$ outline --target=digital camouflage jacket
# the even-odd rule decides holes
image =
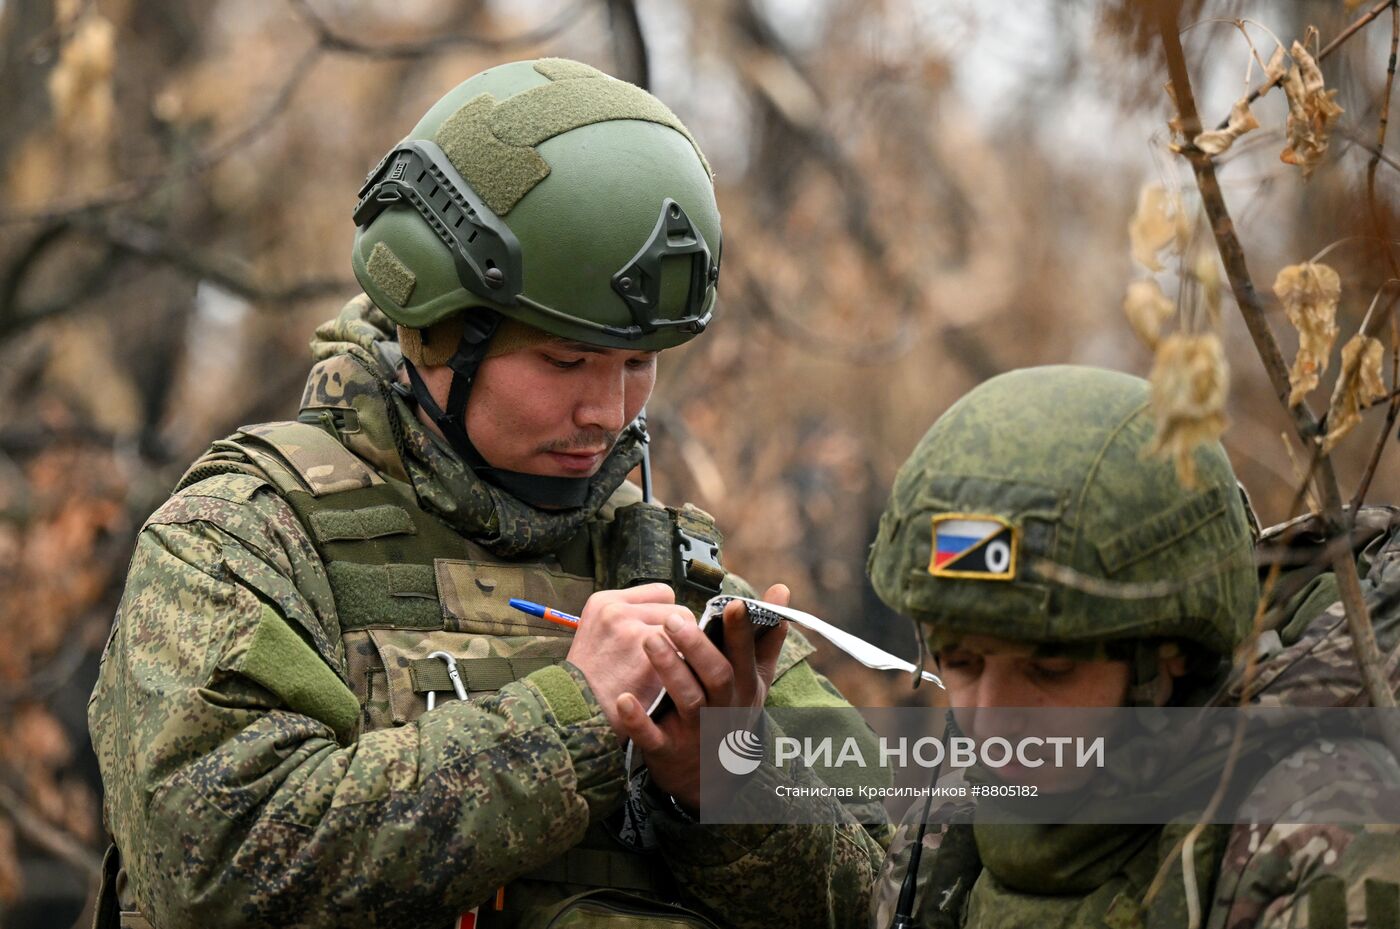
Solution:
[[[675,902],[727,926],[835,926],[862,923],[885,836],[848,818],[843,826],[702,826],[634,790],[632,805],[650,812],[651,836],[639,853],[622,849],[613,825],[628,794],[623,751],[579,671],[565,661],[567,633],[504,606],[515,595],[577,612],[593,589],[652,579],[674,581],[669,554],[648,550],[645,522],[718,545],[713,523],[699,510],[636,504],[641,494],[623,480],[641,455],[633,438],[618,443],[580,511],[540,512],[478,480],[424,430],[392,386],[396,356],[388,322],[362,296],[320,330],[299,422],[245,428],[204,455],[142,529],[88,714],[106,790],[104,813],[124,866],[116,881],[129,926],[445,927],[476,906],[480,925],[540,925],[572,904],[562,925],[611,925],[649,900]],[[805,660],[812,646],[790,633],[769,705],[844,704]],[[644,920],[659,925],[698,925],[700,917],[660,906]],[[440,650],[452,657],[471,699],[457,700]]]
[[[997,850],[989,861],[980,842],[995,835],[971,824],[969,811],[946,808],[940,819],[955,825],[929,825],[919,868],[914,924],[925,929],[1021,929],[1048,927],[1111,927],[1115,929],[1177,929],[1188,925],[1187,887],[1179,852],[1191,822],[1164,826],[1018,826],[1019,848]],[[1194,883],[1203,929],[1393,929],[1400,926],[1400,825],[1303,825],[1259,821],[1251,825],[1207,826],[1194,843]],[[1287,574],[1275,590],[1280,619],[1264,638],[1260,663],[1250,680],[1246,700],[1261,706],[1339,707],[1366,704],[1334,576],[1314,568]],[[1400,784],[1400,763],[1381,743],[1355,738],[1310,744],[1287,755],[1254,784],[1245,799],[1268,796],[1276,810],[1293,801],[1314,811],[1343,810],[1347,823],[1366,821],[1369,784]],[[1382,654],[1393,654],[1400,639],[1400,510],[1374,506],[1358,514],[1355,534],[1363,583]],[[921,807],[897,829],[871,903],[871,927],[889,929],[909,861]],[[1290,538],[1291,564],[1316,562],[1325,539],[1305,525]],[[1238,667],[1204,704],[1239,705],[1245,681]],[[1281,526],[1264,534],[1265,563],[1279,558],[1284,536]],[[1143,899],[1160,869],[1165,879],[1150,903]],[[1393,688],[1400,680],[1394,660],[1389,667]]]

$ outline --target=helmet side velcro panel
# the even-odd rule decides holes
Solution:
[[[384,242],[376,242],[366,263],[366,271],[386,296],[396,304],[401,307],[407,304],[417,283],[416,275]]]

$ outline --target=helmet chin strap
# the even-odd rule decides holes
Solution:
[[[405,358],[404,362],[414,400],[432,420],[452,448],[479,477],[533,506],[556,509],[575,508],[584,504],[592,478],[570,478],[536,475],[496,468],[490,465],[473,444],[465,428],[466,407],[475,376],[488,350],[491,339],[502,321],[498,313],[490,312],[465,314],[463,332],[456,351],[446,364],[453,371],[445,410],[439,406],[412,362]]]

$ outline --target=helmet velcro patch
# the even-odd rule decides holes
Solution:
[[[505,216],[523,196],[550,173],[550,166],[534,148],[550,138],[587,125],[614,120],[637,120],[661,124],[681,134],[690,142],[708,174],[713,173],[688,130],[666,106],[646,91],[583,64],[548,58],[535,66],[538,72],[552,80],[499,101],[486,92],[471,99],[443,122],[433,138],[456,168],[496,215]]]
[[[383,242],[376,242],[366,263],[366,271],[387,297],[400,307],[405,306],[408,302],[416,285],[417,279],[413,271]]]
[[[932,519],[933,541],[928,569],[930,574],[941,577],[1005,581],[1014,580],[1020,540],[1019,528],[996,515],[950,513],[934,515]]]

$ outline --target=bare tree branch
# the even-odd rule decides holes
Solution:
[[[1290,407],[1287,400],[1291,388],[1283,358],[1266,319],[1265,312],[1247,268],[1245,256],[1216,177],[1212,159],[1190,142],[1202,131],[1178,30],[1179,0],[1165,0],[1157,5],[1159,28],[1185,139],[1180,150],[1192,167],[1234,295],[1279,401],[1291,413],[1298,435],[1306,445],[1317,441],[1318,423],[1305,403]],[[1335,554],[1332,563],[1356,656],[1370,701],[1378,708],[1394,708],[1397,703],[1383,672],[1384,662],[1380,654],[1352,555],[1349,550]],[[1329,538],[1349,535],[1349,518],[1343,509],[1336,479],[1329,456],[1321,455],[1314,481]],[[1382,731],[1388,747],[1400,755],[1400,731],[1387,724]]]
[[[299,57],[278,89],[257,116],[232,136],[197,154],[187,161],[149,175],[124,181],[94,196],[50,205],[41,210],[28,213],[0,214],[0,226],[31,222],[56,222],[80,214],[94,212],[138,201],[168,182],[188,179],[207,171],[232,154],[260,137],[283,112],[320,57],[323,47],[318,44],[310,47]]]
[[[24,838],[55,857],[67,863],[85,875],[88,880],[95,881],[100,873],[101,862],[99,858],[79,841],[67,833],[50,825],[36,812],[29,807],[18,794],[4,782],[0,780],[0,811],[7,815]]]
[[[127,256],[165,264],[199,280],[207,280],[257,306],[276,307],[333,294],[352,292],[356,285],[350,278],[311,278],[280,287],[259,282],[248,268],[208,255],[178,241],[154,226],[113,217],[104,219],[76,216],[49,224],[31,241],[0,278],[0,342],[5,341],[37,323],[75,310],[104,283]],[[44,254],[73,234],[92,235],[107,245],[107,251],[89,270],[76,276],[76,283],[62,295],[41,306],[23,309],[17,304],[23,281]]]
[[[206,280],[252,303],[275,306],[353,290],[357,284],[350,278],[314,278],[279,287],[271,286],[254,280],[250,270],[202,253],[173,239],[157,228],[127,220],[111,218],[85,225],[88,230],[100,236],[118,250],[167,264],[199,279]]]
[[[858,345],[814,331],[788,315],[778,311],[753,275],[746,275],[749,292],[760,298],[755,304],[766,319],[828,356],[865,364],[900,356],[918,343],[934,313],[928,294],[915,276],[898,269],[890,259],[889,249],[870,208],[875,201],[863,172],[846,154],[838,140],[817,121],[797,119],[792,108],[772,98],[771,89],[751,79],[752,90],[767,104],[772,117],[803,144],[803,150],[812,153],[834,179],[842,192],[848,231],[872,264],[882,269],[882,277],[890,282],[888,294],[897,308],[899,323],[896,334],[878,343]],[[754,49],[755,54],[773,56],[807,88],[812,99],[821,97],[799,59],[773,31],[748,0],[736,6],[737,31]],[[968,329],[946,323],[937,329],[937,335],[947,348],[949,357],[979,382],[1002,371],[988,347]]]
[[[97,290],[118,269],[120,257],[116,249],[111,249],[87,270],[73,276],[74,283],[59,296],[42,305],[21,309],[19,305],[20,294],[25,280],[46,253],[56,247],[77,231],[74,223],[67,219],[49,223],[26,245],[0,276],[0,342],[8,340],[38,322],[61,315],[74,309],[89,295]]]
[[[103,210],[140,200],[168,182],[188,179],[203,173],[265,133],[289,105],[293,97],[324,53],[343,53],[378,59],[399,59],[421,57],[451,46],[468,45],[498,50],[545,41],[571,24],[588,4],[589,0],[578,0],[545,25],[517,36],[494,38],[468,33],[447,34],[416,42],[378,46],[352,39],[337,32],[304,0],[290,0],[294,9],[315,34],[316,41],[306,49],[293,65],[283,82],[264,108],[245,126],[226,139],[197,154],[187,161],[149,175],[124,181],[94,196],[48,205],[44,209],[27,213],[0,214],[0,226],[28,222],[50,222],[78,214]]]
[[[618,76],[645,89],[650,89],[650,64],[648,50],[635,0],[607,0],[608,10],[613,42],[614,56]]]

